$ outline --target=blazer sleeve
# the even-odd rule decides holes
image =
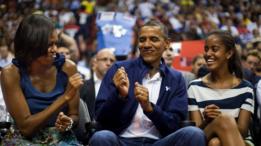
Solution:
[[[120,99],[119,94],[112,80],[114,75],[118,68],[118,67],[115,63],[107,72],[105,76],[102,81],[101,86],[99,90],[95,104],[96,117],[97,118],[95,119],[103,125],[111,124],[115,124],[119,123],[120,119],[119,117],[120,113],[124,107],[127,101]]]

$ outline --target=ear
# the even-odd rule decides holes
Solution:
[[[229,50],[227,53],[226,58],[229,60],[232,56],[234,53],[234,51],[233,50]]]

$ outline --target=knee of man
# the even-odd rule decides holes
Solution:
[[[101,130],[103,131],[98,131],[94,133],[90,140],[91,141],[103,141],[117,139],[117,137],[113,132],[106,130]]]
[[[204,138],[205,138],[205,134],[204,134],[203,130],[202,130],[199,128],[193,126],[189,126],[181,129],[183,129],[183,132],[188,133],[190,135],[199,137]]]
[[[197,127],[191,126],[187,126],[189,127],[182,128],[184,133],[183,133],[185,137],[183,137],[184,139],[185,140],[189,142],[186,144],[191,145],[206,145],[206,137],[204,131]]]

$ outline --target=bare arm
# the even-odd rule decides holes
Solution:
[[[190,112],[190,119],[195,122],[196,122],[196,126],[202,128],[200,129],[204,129],[206,125],[212,121],[214,119],[220,115],[221,115],[221,113],[218,106],[217,106],[213,104],[209,105],[204,108],[203,115],[204,113],[204,120],[199,110],[198,111],[194,111]]]
[[[60,32],[60,38],[67,44],[69,49],[70,49],[72,55],[72,59],[75,61],[76,61],[79,59],[80,53],[79,55],[79,51],[76,41],[74,40],[75,39],[62,32]]]
[[[245,110],[241,110],[239,114],[239,117],[237,123],[238,128],[242,136],[245,137],[247,135],[249,126],[249,123],[251,119],[251,114],[250,112]],[[196,126],[201,128],[204,129],[204,128],[207,124],[207,122],[203,121],[203,118],[201,116],[200,111],[192,111],[194,112],[190,112],[190,118],[191,120],[196,122]]]
[[[205,126],[205,122],[204,122],[199,110],[197,111],[190,111],[189,114],[189,119],[195,122],[197,127],[199,127],[203,129]]]
[[[4,97],[8,110],[14,119],[16,123],[18,128],[24,136],[30,137],[31,136],[40,129],[53,114],[59,112],[61,107],[68,103],[66,101],[70,101],[72,97],[74,88],[68,89],[66,93],[60,97],[43,111],[36,114],[32,115],[30,111],[27,103],[21,88],[20,85],[20,77],[18,69],[14,66],[13,65],[3,69],[1,76],[1,83]]]
[[[237,122],[238,128],[242,136],[245,137],[247,136],[249,127],[249,124],[251,120],[251,114],[250,112],[243,109],[241,109],[239,115],[238,121]]]
[[[83,84],[83,80],[80,74],[78,73],[75,65],[72,66],[74,67],[71,67],[71,64],[74,64],[74,63],[68,60],[66,60],[70,62],[69,64],[65,64],[63,68],[63,69],[67,74],[70,77],[74,76],[76,78],[71,78],[68,80],[74,80],[69,82],[76,82],[74,83],[73,83],[75,87],[73,88],[74,94],[73,92],[73,97],[72,99],[68,101],[68,108],[69,106],[68,115],[71,119],[72,117],[73,122],[76,123],[78,122],[78,118],[79,102],[80,98],[79,91],[80,88],[79,87]]]

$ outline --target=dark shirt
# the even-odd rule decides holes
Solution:
[[[42,111],[47,107],[53,103],[57,98],[63,94],[64,94],[67,85],[68,79],[68,77],[66,73],[62,71],[62,67],[65,61],[65,60],[64,56],[60,55],[56,55],[58,56],[55,58],[54,65],[56,66],[57,70],[56,83],[55,87],[51,92],[45,93],[41,92],[35,88],[33,86],[25,66],[16,59],[13,59],[12,62],[15,65],[19,68],[20,76],[20,85],[21,87],[27,103],[32,114],[35,114]],[[55,121],[57,116],[57,114],[53,115],[47,123],[48,126],[54,126]],[[65,109],[64,107],[62,111],[66,112],[66,107]]]

